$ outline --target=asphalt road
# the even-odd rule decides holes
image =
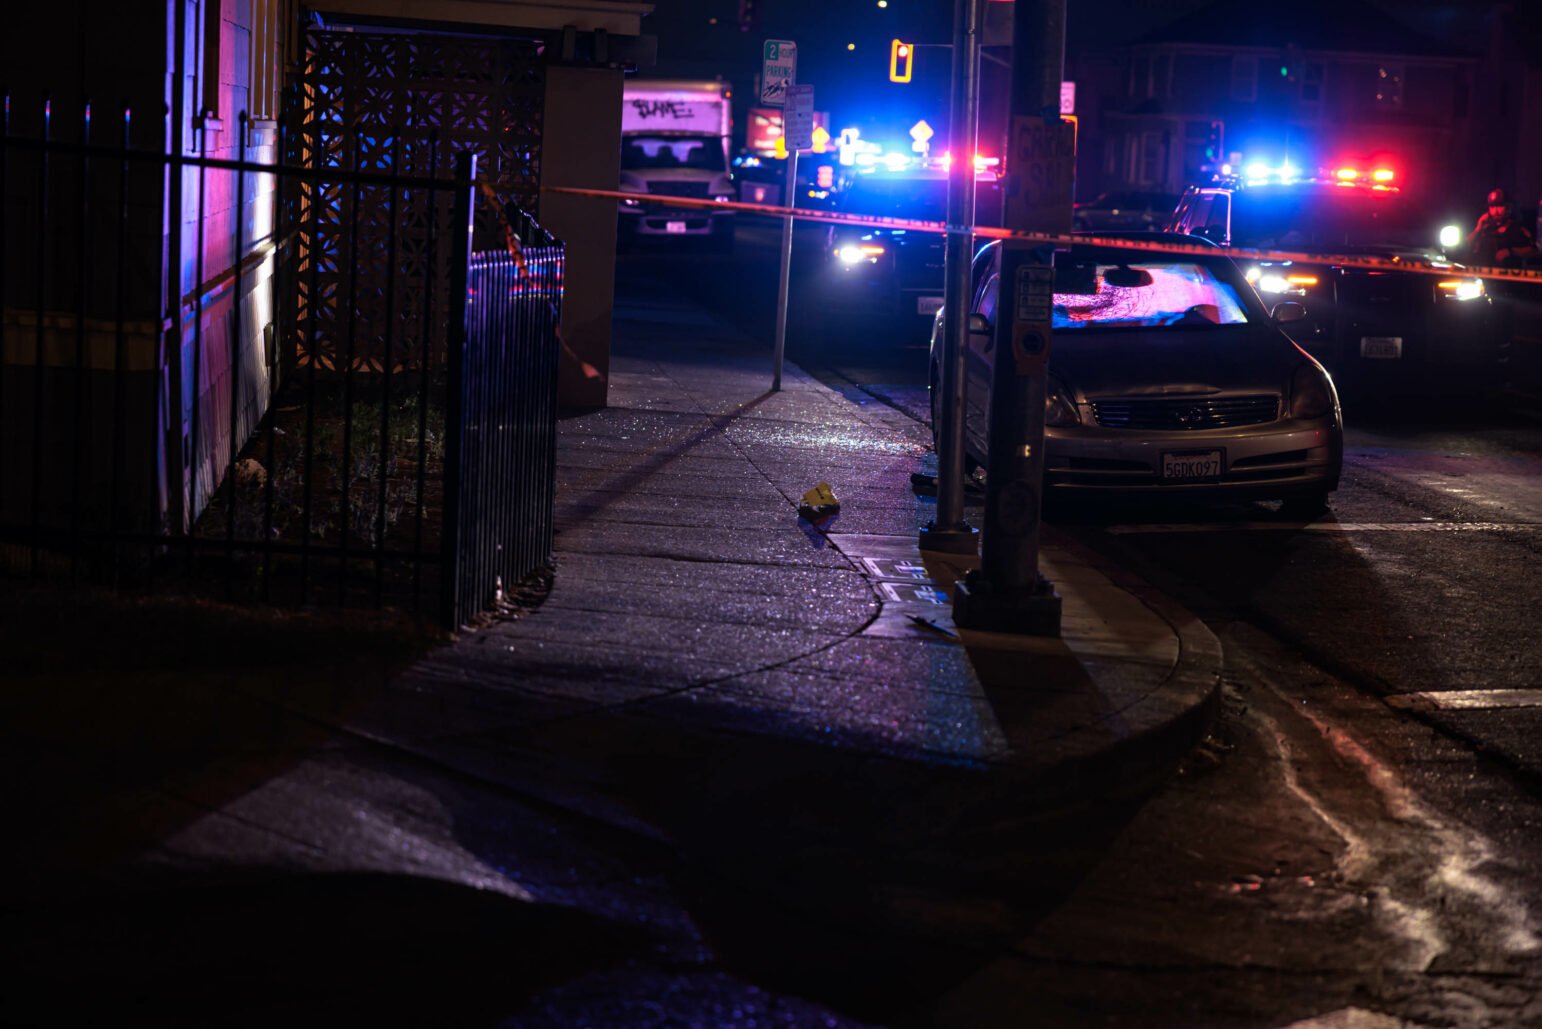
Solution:
[[[1064,900],[1004,957],[958,985],[934,1013],[940,1024],[1223,1025],[1542,1025],[1542,772],[1542,646],[1532,625],[1542,594],[1542,417],[1523,410],[1459,412],[1435,401],[1392,415],[1349,411],[1345,477],[1328,514],[1307,524],[1283,518],[1271,503],[1224,506],[1108,505],[1053,509],[1045,531],[1067,535],[1126,564],[1200,616],[1224,642],[1227,664],[1226,701],[1217,729],[1173,784],[1120,828],[1083,877],[1067,877]],[[843,330],[789,335],[788,354],[842,390],[867,394],[924,422],[927,417],[925,340]],[[682,256],[678,274],[753,334],[774,321],[776,255],[773,228],[744,226],[732,275]],[[809,250],[803,275],[818,278],[818,255]]]
[[[1349,683],[1502,758],[1542,783],[1542,647],[1534,642],[1533,612],[1542,609],[1542,578],[1533,573],[1542,557],[1542,415],[1524,408],[1475,412],[1432,399],[1374,415],[1347,410],[1346,471],[1330,515],[1306,525],[1282,520],[1270,504],[1218,507],[1085,507],[1050,513],[1051,524],[1090,545],[1137,563],[1210,621],[1248,621]],[[825,332],[829,316],[787,339],[788,354],[833,384],[865,392],[923,421],[928,419],[926,339],[888,325],[873,332]],[[649,260],[677,261],[679,273],[750,331],[772,336],[776,293],[777,228],[766,224],[741,226],[735,275],[689,254],[654,254]],[[805,302],[828,269],[813,244],[796,251],[790,308]]]

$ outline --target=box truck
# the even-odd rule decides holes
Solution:
[[[722,80],[628,80],[624,86],[620,191],[725,202],[736,199],[729,165],[729,144],[731,129],[730,90]],[[734,213],[695,207],[670,207],[660,203],[625,200],[620,202],[619,247],[623,249],[640,237],[706,240],[723,252],[733,247]]]

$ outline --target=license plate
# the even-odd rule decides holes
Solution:
[[[682,221],[668,221],[665,225],[666,233],[671,234],[685,234],[687,230],[686,222]]]
[[[938,296],[922,296],[917,298],[917,313],[921,315],[933,315],[943,307],[943,298]]]
[[[1161,456],[1161,478],[1167,481],[1197,481],[1218,479],[1222,471],[1222,450],[1209,450],[1207,451],[1191,451],[1163,452]]]
[[[1360,354],[1362,358],[1373,359],[1400,359],[1402,351],[1402,337],[1372,337],[1368,336],[1361,339],[1360,344]]]

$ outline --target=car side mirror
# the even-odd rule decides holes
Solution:
[[[983,315],[976,313],[970,313],[968,320],[968,330],[971,335],[983,335],[988,336],[992,335],[993,329],[992,325]]]
[[[1281,324],[1303,320],[1307,317],[1307,309],[1301,304],[1294,301],[1283,301],[1274,306],[1271,312],[1271,318],[1277,323]]]

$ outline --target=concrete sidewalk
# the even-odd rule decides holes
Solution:
[[[52,983],[51,956],[118,976],[94,996],[143,991],[146,968],[174,968],[178,1001],[192,1012],[261,965],[275,981],[299,985],[253,1009],[273,1018],[327,998],[341,947],[362,973],[418,979],[488,1016],[524,1011],[512,1024],[636,1024],[646,997],[694,983],[700,994],[670,1017],[713,1023],[720,1003],[785,1024],[854,1024],[929,1004],[994,946],[1005,946],[1097,852],[1080,838],[1084,812],[1140,802],[1205,730],[1217,694],[1221,649],[1204,626],[1144,585],[1045,529],[1042,568],[1065,602],[1061,639],[957,631],[946,593],[967,564],[916,549],[935,502],[913,491],[911,474],[934,471],[927,426],[862,394],[842,395],[790,365],[772,394],[768,353],[701,309],[637,291],[619,296],[608,408],[563,419],[559,448],[555,572],[548,596],[511,617],[402,659],[384,635],[341,634],[288,619],[264,628],[263,659],[239,670],[218,656],[253,631],[225,613],[200,623],[209,654],[162,669],[143,656],[126,680],[92,664],[85,697],[71,697],[38,666],[22,673],[46,725],[11,754],[14,776],[49,783],[22,813],[40,827],[36,846],[5,861],[4,899],[19,977]],[[841,501],[839,514],[815,526],[797,515],[801,495],[823,480]],[[229,938],[240,922],[239,962],[190,941]],[[143,934],[170,910],[181,920],[147,947]],[[446,1008],[402,1008],[382,994],[380,1012],[427,1017]],[[364,935],[328,935],[363,912]]]
[[[619,298],[608,408],[564,419],[559,447],[555,576],[549,595],[535,610],[470,635],[417,663],[396,685],[426,708],[405,714],[398,698],[378,725],[356,714],[353,727],[451,766],[528,791],[542,764],[571,770],[555,798],[622,825],[634,824],[635,796],[610,810],[618,789],[606,779],[618,762],[635,763],[656,779],[686,733],[696,755],[779,745],[820,747],[822,761],[860,765],[870,785],[880,757],[895,790],[934,793],[944,780],[970,800],[932,798],[945,810],[1001,818],[1000,805],[1075,803],[1084,791],[1139,792],[1158,780],[1205,730],[1219,685],[1220,645],[1201,623],[1140,582],[1045,528],[1041,569],[1064,599],[1061,639],[959,630],[951,621],[950,586],[977,561],[918,550],[918,529],[934,518],[935,500],[914,490],[911,473],[935,472],[928,427],[864,394],[845,396],[788,364],[780,392],[771,392],[769,355],[706,311],[639,294]],[[831,484],[840,513],[815,525],[797,514],[802,495],[819,482]],[[725,769],[704,761],[684,778],[711,777],[729,794]],[[776,772],[740,770],[763,786]]]
[[[950,586],[975,560],[919,551],[916,532],[934,518],[935,501],[915,493],[911,475],[935,471],[927,426],[864,395],[844,396],[789,364],[781,392],[770,392],[770,357],[706,313],[671,301],[622,295],[616,317],[617,346],[607,409],[565,419],[559,448],[556,574],[550,594],[537,612],[469,637],[425,662],[406,678],[424,687],[473,682],[508,696],[510,720],[526,726],[596,714],[684,721],[703,731],[796,738],[848,751],[1049,779],[1097,758],[1164,766],[1198,736],[1218,682],[1220,646],[1202,624],[1135,580],[1045,528],[1041,569],[1064,599],[1061,639],[960,631],[951,622]],[[839,513],[814,525],[797,514],[804,491],[827,481],[841,503]]]

